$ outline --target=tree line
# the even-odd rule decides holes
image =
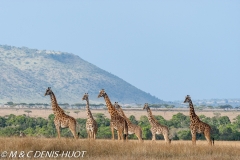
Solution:
[[[30,117],[26,115],[17,115],[11,114],[6,116],[0,117],[0,136],[6,137],[13,136],[19,136],[20,131],[24,132],[27,136],[42,137],[50,138],[53,137],[57,137],[57,134],[53,120],[54,120],[54,114],[49,115],[47,119],[40,117]],[[219,113],[215,113],[214,117],[211,118],[204,115],[200,115],[199,118],[204,122],[208,123],[212,128],[212,132],[211,136],[216,140],[240,140],[240,115],[236,116],[236,117],[232,123],[228,116],[223,116]],[[191,140],[191,135],[189,127],[190,123],[189,117],[181,113],[177,113],[169,120],[164,119],[161,115],[156,115],[155,117],[160,124],[168,126],[170,130],[170,138],[173,140]],[[111,139],[110,123],[110,119],[101,113],[96,113],[98,114],[93,114],[98,125],[97,139]],[[135,116],[131,115],[129,118],[131,122],[138,125],[142,127],[143,133],[143,140],[152,140],[152,135],[150,129],[151,127],[148,120],[147,116],[141,116],[139,120],[136,120]],[[81,133],[79,134],[80,138],[87,138],[87,133],[85,127],[86,123],[86,119],[77,118],[77,131]],[[71,132],[67,129],[61,129],[61,136],[66,137],[72,137]],[[197,134],[197,139],[201,140],[206,138],[203,136],[205,135]],[[129,139],[137,139],[136,135],[129,135]],[[157,135],[155,139],[163,139],[163,135]]]
[[[45,103],[15,103],[11,101],[4,104],[4,105],[8,106],[11,108],[20,108],[21,105],[21,108],[37,108],[46,109],[51,108],[51,104]],[[224,104],[224,105],[215,106],[207,105],[198,105],[200,106],[194,105],[194,107],[196,110],[213,109],[222,109],[226,111],[226,110],[233,109],[239,110],[240,108],[240,106],[236,106],[234,107],[228,104]],[[86,103],[76,103],[72,104],[66,103],[59,103],[59,106],[64,109],[85,109]],[[159,109],[164,108],[169,109],[180,108],[184,108],[181,106],[176,105],[169,103],[170,104],[164,103],[162,104],[150,104],[149,107],[153,109]],[[102,109],[106,108],[106,105],[102,103],[96,104],[94,103],[89,105],[95,109]],[[142,104],[136,104],[136,106],[142,108]],[[126,108],[132,108],[132,106],[126,106]]]

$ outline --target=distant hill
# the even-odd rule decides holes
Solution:
[[[0,45],[0,103],[5,103],[11,101],[17,103],[49,103],[51,98],[43,96],[47,87],[51,87],[56,96],[59,103],[67,103],[71,104],[76,103],[84,103],[81,98],[85,92],[89,93],[90,102],[95,103],[104,103],[103,98],[98,99],[97,96],[100,89],[104,88],[111,100],[113,102],[117,101],[121,103],[138,103],[142,104],[147,102],[150,103],[161,103],[161,100],[137,88],[118,77],[103,70],[92,64],[85,61],[76,55],[64,52],[60,52],[43,50],[31,49],[24,47],[20,48],[6,45]]]

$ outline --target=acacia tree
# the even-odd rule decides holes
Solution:
[[[26,110],[23,112],[27,112],[28,113],[28,117],[29,117],[29,113],[33,112],[30,110]]]
[[[73,112],[77,114],[77,118],[78,117],[78,113],[81,111],[75,111]]]

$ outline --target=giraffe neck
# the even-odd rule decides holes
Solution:
[[[199,117],[195,114],[194,107],[192,102],[190,99],[189,103],[190,113],[190,118],[191,122],[195,121],[195,120],[199,121]]]
[[[112,116],[116,116],[116,114],[118,114],[116,110],[112,104],[107,94],[106,93],[104,97],[108,110],[109,114]]]
[[[86,101],[86,105],[87,115],[88,119],[93,119],[93,117],[89,107],[89,99],[87,97]]]
[[[121,114],[124,118],[126,120],[127,124],[131,124],[131,121],[127,118],[122,109],[123,108],[119,108],[119,110]]]
[[[58,105],[56,98],[53,92],[51,93],[53,94],[50,94],[51,101],[52,107],[52,111],[53,109],[54,115],[55,115],[59,113],[62,113],[63,111]]]
[[[147,108],[148,118],[151,125],[152,126],[159,125],[156,120],[153,116],[151,111],[150,108]]]

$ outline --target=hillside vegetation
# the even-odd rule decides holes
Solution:
[[[161,100],[139,89],[110,73],[101,69],[96,66],[85,61],[76,55],[64,52],[51,51],[31,49],[24,47],[21,48],[3,45],[0,45],[0,103],[5,103],[9,101],[17,102],[19,103],[24,102],[28,103],[33,102],[37,102],[48,103],[50,99],[43,96],[47,87],[51,87],[57,98],[58,102],[67,103],[74,103],[81,102],[82,95],[86,92],[88,92],[90,96],[90,101],[99,102],[103,102],[102,98],[97,100],[97,96],[100,89],[104,88],[109,95],[112,101],[116,101],[124,103],[160,103]]]

